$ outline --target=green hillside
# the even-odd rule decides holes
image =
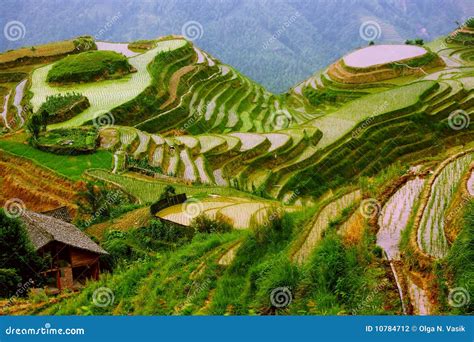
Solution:
[[[4,69],[0,71],[0,102],[2,130],[0,137],[0,202],[6,205],[15,194],[30,211],[48,211],[60,203],[72,210],[73,222],[110,253],[101,257],[103,273],[98,281],[81,281],[78,291],[65,296],[41,295],[20,298],[5,312],[14,314],[213,315],[352,315],[472,313],[472,305],[452,306],[452,289],[472,289],[468,277],[474,261],[464,247],[471,238],[472,204],[474,189],[474,47],[471,43],[474,31],[467,23],[450,35],[422,45],[372,45],[348,54],[282,94],[274,94],[181,36],[168,36],[145,42],[98,44],[90,51]],[[115,300],[107,305],[95,305],[91,300],[104,287],[113,293]],[[353,53],[367,56],[358,65],[349,64]],[[45,177],[54,184],[38,186]],[[275,298],[286,299],[281,306]],[[379,53],[390,48],[393,54]]]

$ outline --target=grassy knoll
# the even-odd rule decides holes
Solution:
[[[133,69],[129,63],[126,57],[121,54],[111,51],[89,51],[74,55],[70,55],[54,64],[47,74],[47,81],[53,83],[69,83],[99,81],[97,80],[112,78],[130,73]]]
[[[25,143],[24,136],[23,139],[17,137],[13,138],[0,140],[0,148],[15,155],[29,159],[40,165],[55,171],[56,172],[71,179],[76,180],[80,179],[85,170],[92,168],[110,168],[112,164],[112,154],[106,151],[99,151],[95,153],[87,155],[66,156],[62,155],[58,155],[47,152],[40,151]]]

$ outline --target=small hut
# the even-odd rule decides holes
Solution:
[[[28,235],[32,243],[39,255],[50,260],[48,268],[41,273],[47,280],[48,286],[51,291],[66,289],[78,289],[83,285],[86,279],[93,279],[97,280],[99,277],[99,257],[108,253],[94,242],[84,233],[72,224],[50,216],[29,211],[25,211],[21,218],[25,224]]]

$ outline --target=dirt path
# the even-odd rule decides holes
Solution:
[[[241,244],[241,242],[239,242],[229,248],[219,259],[217,263],[222,266],[226,266],[230,265],[235,257],[236,253],[239,248]]]
[[[170,105],[176,100],[178,87],[181,77],[195,69],[195,65],[188,65],[176,71],[171,77],[169,85],[169,98],[160,106],[160,110],[165,108]]]

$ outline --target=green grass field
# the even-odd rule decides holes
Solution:
[[[94,168],[104,168],[109,169],[112,165],[112,154],[106,151],[99,151],[93,154],[72,156],[63,156],[41,151],[34,148],[21,142],[0,139],[0,149],[4,150],[15,155],[29,159],[38,164],[73,180],[77,180],[81,179],[83,174],[87,169]]]

